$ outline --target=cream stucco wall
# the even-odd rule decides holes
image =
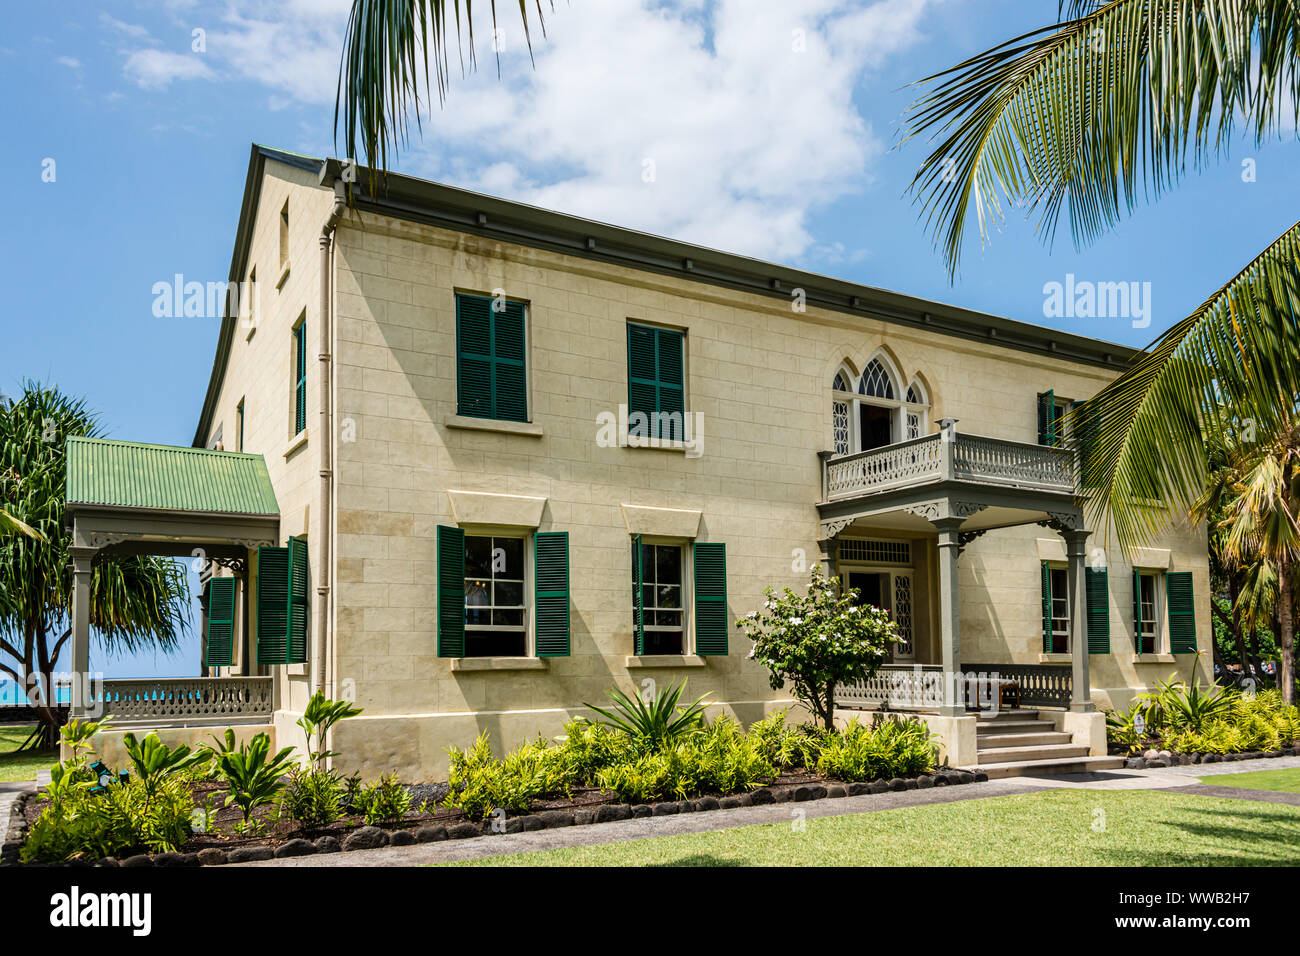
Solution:
[[[602,701],[606,689],[689,678],[689,694],[710,693],[718,706],[748,721],[790,702],[746,656],[748,645],[734,630],[726,657],[633,662],[628,515],[646,507],[698,514],[698,540],[727,543],[729,611],[736,618],[757,606],[764,586],[799,586],[818,554],[819,451],[832,447],[829,382],[842,362],[858,371],[882,348],[907,382],[920,375],[932,400],[931,421],[955,416],[964,432],[1033,442],[1036,394],[1048,388],[1068,398],[1087,398],[1112,377],[1106,370],[811,307],[798,314],[779,300],[395,220],[349,215],[335,234],[336,557],[330,691],[354,696],[366,714],[339,726],[333,742],[342,768],[374,774],[395,769],[410,780],[445,775],[447,745],[466,745],[487,729],[500,749],[540,733],[554,736],[585,701]],[[290,328],[305,308],[309,325],[317,323],[316,240],[332,199],[309,175],[270,164],[254,234],[253,255],[263,287],[261,317],[250,341],[238,332],[217,411],[230,449],[236,403],[247,399],[246,449],[265,454],[282,510],[282,534],[315,534],[318,467],[316,337],[309,339],[308,443],[288,454]],[[541,662],[456,662],[436,656],[435,528],[458,521],[449,490],[543,499],[538,520],[519,501],[499,520],[570,532],[572,655]],[[1041,648],[1036,539],[1052,533],[1032,526],[990,532],[969,546],[960,563],[964,661],[1038,663]],[[493,293],[528,302],[530,430],[475,429],[456,419],[454,292]],[[669,325],[687,332],[687,410],[703,413],[703,452],[600,447],[596,418],[626,402],[626,322]],[[1091,659],[1098,702],[1104,705],[1174,670],[1173,665],[1133,664],[1127,623],[1130,585],[1119,551],[1110,545],[1113,654]],[[1208,585],[1202,536],[1190,529],[1158,543],[1172,552],[1175,569],[1194,571],[1201,645],[1208,650]],[[290,276],[280,292],[265,281],[278,270],[278,213],[286,195],[295,209]],[[306,698],[306,677],[280,674],[276,682],[284,725]],[[935,602],[933,550],[923,542],[916,547],[919,608]],[[938,630],[919,614],[918,642],[937,654]],[[491,502],[462,496],[462,514],[491,515]]]

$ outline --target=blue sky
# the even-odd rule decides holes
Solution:
[[[453,82],[450,96],[395,164],[401,171],[862,282],[1138,346],[1186,314],[1296,220],[1296,142],[1257,145],[1245,140],[1154,205],[1140,207],[1112,235],[1077,251],[1063,225],[1052,248],[1039,243],[1032,224],[1013,214],[984,251],[972,236],[959,280],[952,284],[905,190],[925,151],[920,143],[893,150],[899,118],[916,94],[905,84],[1053,19],[1057,0],[570,0],[557,6],[530,67],[510,4],[502,4],[501,79],[493,66],[486,22],[479,24],[480,72]],[[0,155],[8,208],[0,255],[10,306],[4,311],[0,387],[10,392],[30,376],[86,397],[114,438],[188,444],[194,433],[218,332],[215,319],[154,318],[151,287],[177,273],[201,281],[226,279],[250,141],[318,155],[334,154],[333,97],[348,0],[161,0],[150,3],[19,4],[7,11],[0,62],[10,140]],[[1044,285],[1069,273],[1086,280],[1151,283],[1152,323],[1136,330],[1129,319],[1043,319]],[[176,657],[93,661],[112,676],[195,673],[197,636]],[[1242,181],[1244,159],[1254,160],[1255,181]]]

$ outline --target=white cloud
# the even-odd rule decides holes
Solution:
[[[69,56],[60,56],[56,58],[56,62],[59,64],[75,70],[80,68],[82,64],[77,58]]]
[[[506,5],[499,13],[505,44],[499,81],[485,15],[478,23],[479,72],[453,82],[447,106],[423,117],[423,133],[402,156],[404,170],[546,207],[720,248],[782,260],[852,258],[856,253],[814,244],[808,218],[866,183],[884,144],[855,107],[854,97],[870,96],[873,70],[920,38],[918,23],[928,0],[676,0],[604,0],[547,8],[547,38],[534,31],[535,68],[530,65],[517,15]],[[209,47],[229,73],[269,86],[277,107],[287,99],[315,107],[332,107],[349,0],[293,0],[275,7],[255,0],[232,0],[224,26],[209,31]],[[653,162],[654,182],[643,181],[649,160]]]
[[[138,40],[145,40],[151,38],[148,29],[141,25],[131,24],[117,19],[106,13],[101,13],[100,22],[106,27],[113,31]]]
[[[124,67],[125,74],[144,89],[165,89],[175,79],[212,79],[216,74],[196,55],[169,52],[153,49],[137,50],[129,56]]]

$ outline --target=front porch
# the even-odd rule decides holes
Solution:
[[[1089,758],[1104,755],[1104,724],[1091,699],[1086,622],[1087,529],[1072,454],[1063,448],[957,434],[954,420],[944,420],[935,434],[849,455],[823,453],[819,543],[824,571],[892,612],[903,636],[892,661],[865,684],[839,688],[837,702],[847,715],[856,710],[904,711],[920,715],[943,736],[952,762],[975,765],[988,744],[989,722],[1001,712],[1023,711],[1034,737],[1075,757],[1080,746]],[[1025,526],[1043,527],[1059,537],[1067,599],[1059,610],[1064,654],[1028,654],[986,644],[963,650],[959,564],[963,551],[984,534]],[[1015,648],[1029,648],[1038,638],[1017,633]],[[1044,608],[1044,617],[1052,628],[1058,609]],[[1007,624],[1013,629],[1030,623],[1021,616]],[[985,600],[994,618],[1002,610]]]

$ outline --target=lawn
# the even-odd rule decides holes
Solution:
[[[1287,806],[1148,791],[1095,791],[1070,789],[806,820],[801,831],[791,806],[792,822],[733,828],[712,832],[490,857],[452,865],[521,866],[917,866],[1077,866],[1300,865],[1300,810]]]
[[[0,725],[0,782],[9,782],[34,780],[37,769],[49,769],[58,759],[56,750],[48,750],[20,753],[13,753],[26,739],[33,729],[32,725]]]
[[[1208,775],[1200,779],[1203,784],[1225,786],[1290,793],[1300,793],[1300,768],[1294,768],[1219,775]]]

